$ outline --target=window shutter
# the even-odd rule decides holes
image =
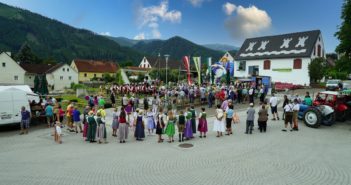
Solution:
[[[293,68],[294,69],[301,69],[302,67],[302,60],[300,59],[294,59]]]
[[[269,60],[264,60],[264,70],[270,70],[271,66],[271,61]]]

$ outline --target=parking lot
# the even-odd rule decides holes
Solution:
[[[210,131],[206,139],[196,138],[186,143],[195,145],[190,148],[180,148],[178,142],[157,144],[157,136],[147,136],[143,142],[138,142],[133,138],[129,137],[126,144],[117,143],[117,139],[110,136],[111,130],[108,130],[108,144],[92,144],[84,142],[79,134],[64,132],[63,144],[55,144],[50,134],[50,130],[41,126],[34,126],[28,135],[20,136],[17,131],[0,132],[0,182],[5,185],[36,184],[56,184],[60,185],[77,184],[204,184],[308,184],[351,184],[351,165],[350,160],[351,122],[338,123],[330,127],[323,126],[317,129],[308,128],[300,122],[300,132],[282,132],[283,121],[269,121],[267,134],[259,133],[256,126],[253,135],[244,135],[245,123],[244,125],[245,111],[240,111],[241,123],[234,126],[234,135],[217,138],[212,130],[213,118],[208,118]]]

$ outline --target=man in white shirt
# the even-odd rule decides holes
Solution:
[[[270,101],[271,110],[273,117],[272,121],[273,120],[276,120],[276,116],[279,121],[279,116],[277,112],[278,99],[277,98],[273,92],[272,94],[272,98],[271,96],[269,103]]]
[[[289,131],[293,131],[292,123],[293,117],[293,110],[294,106],[291,102],[291,100],[289,100],[289,103],[284,106],[285,114],[285,128],[281,130],[285,132],[287,131],[288,122],[289,123],[290,123],[291,130]]]

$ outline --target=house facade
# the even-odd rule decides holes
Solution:
[[[11,53],[4,52],[0,54],[0,84],[3,85],[22,85],[26,84],[25,81],[25,75],[26,71],[22,68],[21,69],[20,65],[11,58]]]
[[[308,71],[308,66],[313,59],[319,57],[325,57],[325,51],[322,36],[320,30],[313,30],[304,32],[292,33],[280,35],[262,37],[246,39],[235,57],[234,69],[235,68],[234,76],[237,77],[245,78],[253,76],[269,76],[273,82],[285,82],[302,85],[310,85],[310,79]]]
[[[20,66],[26,71],[25,76],[25,84],[31,86],[29,87],[34,88],[34,80],[36,76],[45,76],[47,80],[48,84],[48,89],[54,91],[62,90],[66,88],[70,88],[72,82],[73,83],[78,83],[78,73],[74,70],[68,65],[63,63],[57,64],[37,64],[21,63]]]
[[[184,70],[184,66],[182,61],[181,61],[170,59],[166,62],[166,59],[163,57],[145,57],[145,55],[138,66],[138,68],[143,69],[166,69],[164,68],[173,69]]]
[[[118,70],[118,67],[116,63],[108,61],[100,61],[86,60],[76,59],[74,60],[73,60],[70,66],[73,69],[78,73],[78,81],[81,82],[87,82],[92,81],[90,80],[94,78],[98,79],[102,79],[104,74],[108,74],[112,76],[116,74]]]

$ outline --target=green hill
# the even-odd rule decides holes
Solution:
[[[9,51],[16,54],[24,44],[28,45],[34,53],[41,58],[52,58],[58,62],[63,62],[70,63],[71,60],[75,58],[109,60],[114,60],[120,62],[125,62],[130,61],[136,63],[140,61],[143,55],[136,51],[128,47],[122,47],[115,42],[105,37],[84,29],[78,29],[60,22],[23,9],[13,7],[0,3],[0,51]]]
[[[146,53],[151,55],[156,56],[160,53],[161,55],[168,54],[170,55],[170,58],[175,59],[180,59],[184,56],[200,56],[203,58],[212,57],[214,61],[215,60],[218,60],[225,53],[221,51],[216,51],[196,44],[190,41],[178,36],[176,36],[167,40],[163,40],[147,41],[148,42],[141,41],[131,47],[141,52]]]

